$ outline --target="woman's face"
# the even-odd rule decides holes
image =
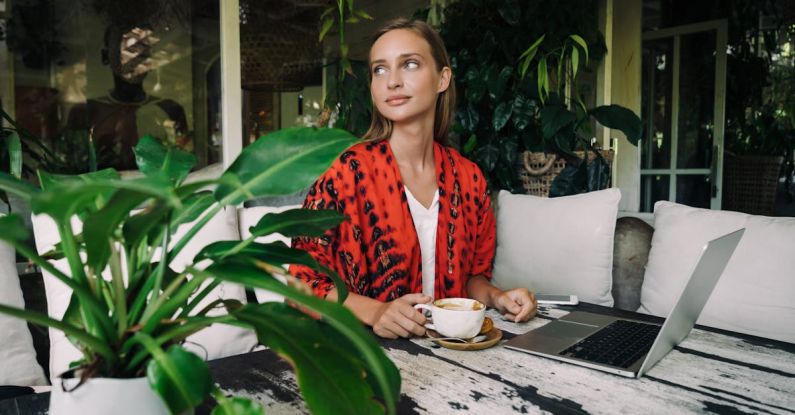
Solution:
[[[370,52],[371,88],[371,97],[381,115],[396,123],[410,122],[428,117],[433,118],[438,94],[446,90],[449,85],[451,72],[447,66],[439,70],[434,62],[428,42],[411,30],[397,29],[382,35],[373,45]]]

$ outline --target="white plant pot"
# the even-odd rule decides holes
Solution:
[[[116,415],[169,414],[167,407],[160,397],[152,390],[146,377],[130,379],[92,378],[72,391],[72,389],[79,383],[79,379],[63,379],[63,385],[67,391],[63,390],[60,381],[53,385],[51,393],[49,414],[54,415],[104,415],[111,414]]]

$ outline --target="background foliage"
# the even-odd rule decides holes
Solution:
[[[536,52],[538,56],[546,56],[551,50],[561,50],[571,34],[579,34],[586,40],[592,63],[598,62],[605,54],[604,42],[595,25],[596,2],[581,0],[571,2],[565,7],[555,7],[544,1],[512,1],[460,0],[445,8],[445,21],[439,29],[450,54],[460,99],[457,109],[457,124],[455,130],[459,135],[464,153],[478,163],[486,175],[492,188],[520,190],[517,175],[517,158],[522,151],[556,151],[556,145],[544,137],[539,116],[541,105],[539,94],[539,67],[535,65],[524,66],[525,76],[521,76],[520,57],[535,41],[545,37]],[[582,70],[592,70],[582,58]],[[548,68],[556,68],[557,62],[549,62]],[[553,69],[548,76],[558,76]]]

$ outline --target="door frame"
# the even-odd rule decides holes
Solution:
[[[673,37],[673,59],[671,111],[671,150],[670,169],[646,169],[640,165],[641,187],[645,176],[654,175],[667,175],[671,178],[669,182],[669,200],[676,201],[676,176],[681,175],[707,174],[711,185],[710,209],[721,209],[725,120],[726,80],[727,50],[727,35],[728,25],[727,18],[661,29],[642,33],[642,42]],[[716,41],[715,82],[714,89],[713,138],[711,164],[708,168],[694,169],[677,169],[679,105],[680,40],[680,36],[709,31],[716,31]],[[649,139],[649,133],[640,145],[646,145]],[[640,82],[644,82],[644,78],[642,73]],[[645,101],[641,105],[648,105]]]

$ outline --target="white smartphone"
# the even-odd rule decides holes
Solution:
[[[560,295],[540,294],[536,294],[535,296],[538,304],[541,305],[545,304],[566,305],[578,305],[578,297],[575,295]]]

